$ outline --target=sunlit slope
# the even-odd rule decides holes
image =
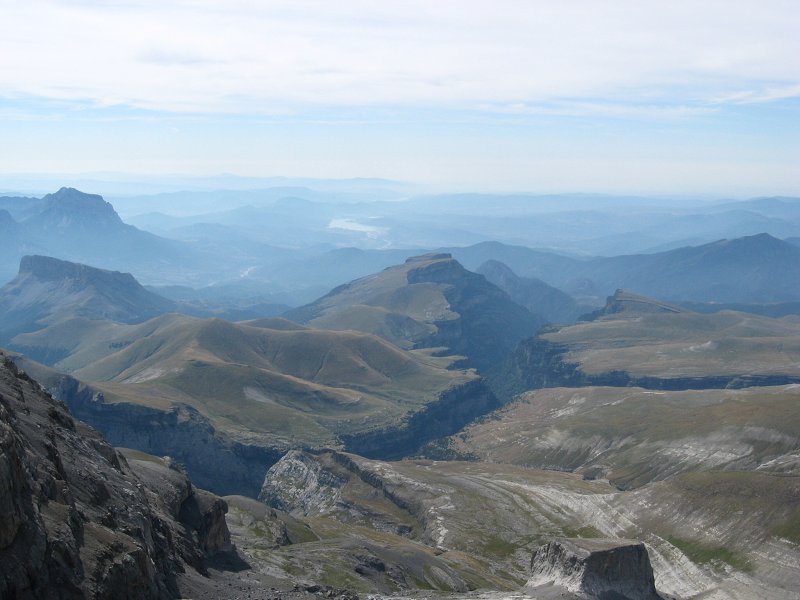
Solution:
[[[488,369],[509,352],[520,339],[535,332],[542,323],[542,319],[512,301],[507,294],[481,276],[466,270],[448,254],[428,254],[408,259],[405,263],[339,287],[313,303],[289,312],[286,317],[315,327],[340,330],[351,329],[373,333],[404,348],[441,347],[451,354],[466,356],[477,368]]]
[[[337,433],[350,433],[395,423],[437,398],[440,392],[476,378],[468,371],[449,370],[451,359],[434,357],[423,351],[405,351],[376,336],[352,331],[332,331],[293,327],[286,321],[260,321],[253,324],[233,323],[218,319],[205,320],[169,314],[140,325],[101,324],[85,329],[83,339],[71,342],[68,357],[55,363],[55,367],[66,371],[104,391],[108,401],[125,401],[166,408],[173,402],[191,403],[223,428],[267,433],[319,443],[332,441]],[[64,323],[57,328],[25,336],[24,341],[32,347],[63,344],[65,330],[76,333],[84,323]]]

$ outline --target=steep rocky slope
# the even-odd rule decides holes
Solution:
[[[205,556],[231,549],[224,517],[226,506],[221,499],[194,488],[183,474],[163,466],[156,468],[131,464],[91,428],[73,419],[63,404],[52,399],[0,351],[0,510],[3,516],[0,532],[0,595],[4,598],[178,598],[182,579],[202,580]]]
[[[531,576],[526,585],[528,589],[559,587],[567,591],[591,598],[623,598],[627,600],[662,600],[656,590],[653,573],[646,548],[643,543],[630,540],[608,539],[575,539],[557,539],[534,551],[531,563]]]
[[[373,333],[405,348],[441,348],[449,354],[466,356],[471,365],[486,371],[510,351],[519,340],[535,332],[544,321],[512,301],[507,294],[481,276],[466,270],[448,254],[428,254],[408,259],[405,263],[336,288],[313,303],[286,313],[287,318],[315,327],[331,329],[351,329]]]

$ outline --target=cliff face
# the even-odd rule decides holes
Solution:
[[[584,387],[588,386],[639,387],[647,389],[668,391],[710,389],[737,389],[755,386],[776,386],[800,383],[800,377],[780,374],[733,374],[698,376],[659,377],[653,376],[636,376],[626,372],[617,370],[594,374],[582,372],[580,364],[571,362],[566,357],[570,350],[568,346],[537,337],[524,340],[519,344],[503,372],[504,385],[510,391],[509,396],[523,391],[549,387]]]
[[[204,556],[230,547],[224,517],[227,507],[222,500],[195,489],[183,474],[161,466],[146,472],[117,453],[95,430],[72,418],[65,406],[48,395],[0,351],[0,511],[4,517],[0,523],[0,598],[106,598],[147,599],[179,597],[179,574],[191,571],[204,572]]]
[[[657,600],[661,598],[656,591],[653,572],[647,550],[642,543],[631,540],[609,539],[571,539],[561,538],[547,544],[533,553],[531,564],[531,577],[525,587],[532,588],[558,586],[583,598],[602,600]]]
[[[133,448],[159,456],[169,456],[184,465],[197,485],[223,495],[239,494],[254,497],[259,492],[266,470],[285,453],[286,448],[239,442],[218,435],[212,425],[195,409],[187,405],[179,405],[167,411],[126,403],[105,403],[101,395],[68,375],[61,375],[51,388],[55,397],[65,402],[76,416],[98,428],[114,446]]]

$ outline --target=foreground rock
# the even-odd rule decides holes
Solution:
[[[91,428],[72,418],[65,406],[48,395],[0,351],[0,585],[0,598],[97,598],[150,599],[179,597],[183,578],[203,581],[208,557],[231,548],[224,517],[227,507],[223,500],[194,488],[184,474],[158,462],[146,467],[147,461],[128,461]]]
[[[534,552],[531,562],[531,577],[525,587],[532,588],[558,586],[583,598],[603,600],[657,600],[662,597],[656,591],[653,572],[647,551],[643,543],[632,540],[606,538],[602,539],[560,538],[549,543]]]

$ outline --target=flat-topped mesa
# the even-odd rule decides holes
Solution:
[[[131,274],[102,269],[46,256],[34,255],[26,255],[21,258],[19,269],[19,275],[30,274],[43,281],[68,280],[73,280],[85,283],[92,283],[98,281],[119,285],[141,287]]]
[[[422,255],[414,256],[406,259],[405,264],[413,263],[419,263],[440,260],[445,260],[452,259],[452,255],[449,253],[430,253]]]
[[[633,540],[606,538],[600,539],[558,538],[534,551],[531,562],[531,575],[526,588],[544,588],[557,586],[586,599],[611,600],[658,600],[662,598],[656,591],[653,572],[647,550],[643,543]]]

